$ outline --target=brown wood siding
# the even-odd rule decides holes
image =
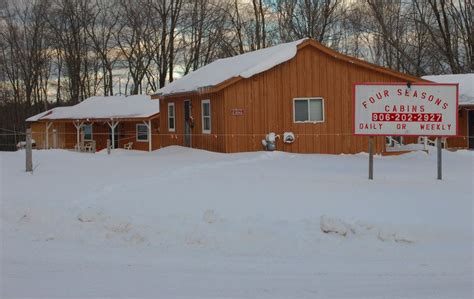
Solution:
[[[99,151],[107,147],[108,131],[108,126],[100,122],[92,122],[92,138],[96,143],[96,150]],[[77,142],[77,131],[72,121],[70,122],[64,122],[65,130],[65,142],[62,148],[67,149],[74,149]],[[91,124],[86,122],[85,124]]]
[[[136,137],[137,135],[137,124],[143,124],[143,121],[128,121],[126,122],[122,122],[118,124],[119,132],[119,148],[123,148],[126,143],[132,142],[132,149],[138,150],[149,151],[149,141],[138,141]],[[151,124],[152,128],[151,130],[152,136],[152,150],[160,149],[161,144],[160,139],[161,139],[159,127],[160,126],[160,122],[159,118],[151,120]]]
[[[226,133],[233,136],[227,143],[227,152],[237,152],[262,150],[261,140],[270,132],[274,132],[282,136],[284,132],[293,132],[296,136],[296,141],[292,144],[284,144],[280,139],[277,143],[277,149],[290,152],[307,153],[325,153],[329,154],[352,153],[367,151],[368,143],[368,137],[357,137],[352,135],[353,110],[352,105],[352,87],[355,82],[400,82],[399,78],[339,60],[312,47],[306,47],[299,50],[295,58],[268,71],[259,74],[251,78],[242,80],[224,89]],[[293,98],[322,97],[324,101],[324,115],[325,121],[321,123],[293,123]],[[376,137],[376,152],[383,153],[385,146],[385,137]],[[244,108],[245,116],[232,116],[229,111],[234,108]]]
[[[294,58],[278,66],[247,79],[241,78],[232,79],[207,90],[205,95],[181,95],[161,97],[161,122],[162,146],[177,145],[184,145],[184,100],[188,99],[192,101],[193,108],[192,113],[196,125],[193,131],[192,147],[221,152],[238,152],[263,150],[262,141],[267,133],[274,132],[283,137],[283,132],[293,132],[297,138],[293,144],[284,144],[281,139],[277,141],[277,150],[302,153],[318,153],[333,154],[366,152],[368,147],[368,137],[353,136],[353,110],[352,91],[354,82],[401,82],[405,80],[424,82],[425,80],[402,74],[352,59],[309,42],[301,46]],[[324,99],[324,123],[293,123],[293,98],[320,97]],[[212,138],[201,133],[201,99],[210,99],[212,108]],[[176,109],[176,132],[168,132],[167,104],[174,101]],[[467,137],[449,138],[448,143],[450,147],[467,147]],[[375,137],[375,149],[377,153],[385,153],[385,137]],[[466,136],[467,116],[465,110],[460,120],[460,134]],[[244,115],[240,116],[232,115],[232,109],[243,109]]]
[[[466,108],[461,108],[459,111],[458,119],[459,133],[459,137],[448,138],[447,140],[447,144],[448,148],[467,148],[468,146],[468,109]]]
[[[72,122],[65,122],[66,133],[65,138],[65,148],[68,149],[74,149],[75,146],[77,142],[76,134],[77,134],[76,128]]]
[[[53,148],[54,137],[53,130],[55,129],[57,132],[57,139],[58,137],[57,144],[58,148],[65,148],[66,140],[65,136],[66,134],[66,127],[64,123],[53,123],[50,127],[48,131],[48,147]],[[36,122],[29,125],[32,130],[32,138],[35,140],[37,149],[46,149],[46,122]]]
[[[35,142],[36,146],[36,148],[40,149],[44,149],[45,147],[45,125],[44,123],[40,123],[36,122],[38,123],[32,123],[31,122],[30,127],[32,131],[32,138]]]
[[[184,112],[184,100],[190,100],[192,106],[191,115],[194,119],[194,128],[191,129],[191,147],[201,149],[219,152],[226,152],[225,143],[225,126],[223,116],[225,113],[224,103],[221,92],[213,94],[205,95],[196,95],[170,98],[164,100],[160,100],[160,116],[161,120],[160,124],[161,144],[163,146],[179,145],[184,146],[184,129],[185,125]],[[203,134],[202,129],[201,100],[210,100],[211,110],[211,134]],[[175,103],[175,132],[168,131],[168,103]]]

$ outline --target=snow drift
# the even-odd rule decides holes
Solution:
[[[170,146],[151,153],[117,150],[110,155],[80,153],[58,150],[36,150],[33,155],[35,170],[33,174],[24,173],[24,152],[0,153],[2,270],[1,297],[130,297],[203,298],[217,297],[262,298],[355,298],[468,298],[472,290],[472,245],[473,151],[443,152],[444,181],[436,181],[436,155],[418,152],[396,157],[375,157],[375,181],[366,179],[367,155],[309,155],[274,152],[221,154]]]

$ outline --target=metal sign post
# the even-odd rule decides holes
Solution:
[[[437,178],[438,180],[442,180],[442,151],[441,138],[438,137],[437,140]]]
[[[374,140],[373,136],[370,136],[369,139],[369,180],[373,180],[373,160],[374,144]]]

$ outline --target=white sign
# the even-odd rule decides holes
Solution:
[[[354,87],[354,135],[411,136],[435,136],[444,137],[457,135],[458,119],[458,84],[414,83],[410,85],[405,83],[356,83]]]

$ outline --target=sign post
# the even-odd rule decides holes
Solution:
[[[424,136],[437,138],[438,179],[442,180],[441,155],[441,137],[452,137],[457,136],[458,126],[458,84],[412,83],[355,83],[353,91],[353,109],[354,113],[353,134],[361,136],[369,136],[369,179],[373,180],[373,166],[374,136],[410,136],[415,137]]]
[[[371,136],[369,138],[369,180],[373,180],[373,161],[374,143],[374,138],[375,137]]]
[[[58,148],[58,145],[57,140],[58,142],[57,130],[55,129],[53,129],[53,148],[56,149]]]
[[[441,138],[438,137],[437,140],[437,177],[438,180],[442,180],[442,153]]]
[[[26,131],[26,145],[25,149],[26,157],[26,172],[31,172],[33,171],[32,154],[32,132],[31,128],[28,128]]]
[[[111,153],[111,142],[109,138],[107,140],[107,154],[110,155]]]

